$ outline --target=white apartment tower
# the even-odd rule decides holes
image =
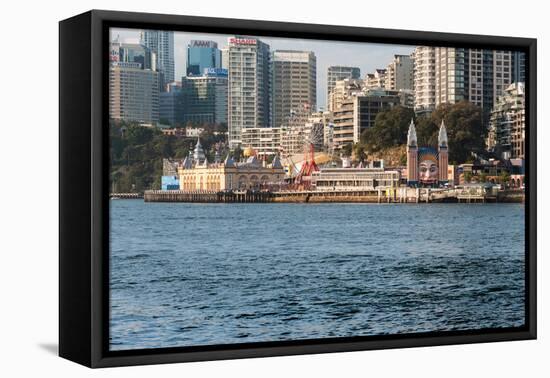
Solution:
[[[436,47],[418,46],[413,53],[414,63],[414,93],[415,97],[414,106],[415,112],[420,113],[429,112],[435,109],[436,86],[435,51]]]
[[[228,100],[228,121],[229,141],[230,149],[242,145],[241,133],[244,128],[270,127],[270,57],[269,46],[256,38],[235,36],[228,39],[228,63],[229,77]]]

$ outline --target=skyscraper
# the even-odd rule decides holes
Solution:
[[[272,107],[273,120],[272,125],[277,128],[286,123],[291,114],[300,112],[305,109],[310,113],[316,110],[316,58],[314,53],[310,51],[300,51],[278,50],[273,53],[272,62],[272,97],[273,109]]]
[[[199,76],[204,73],[205,69],[214,68],[221,68],[221,51],[217,48],[217,42],[205,40],[191,40],[187,48],[187,67],[186,72],[188,76]]]
[[[158,73],[154,71],[142,69],[139,63],[129,63],[119,62],[111,65],[109,73],[110,77],[110,90],[109,107],[110,117],[113,119],[149,124],[153,124],[159,121],[159,96]]]
[[[111,46],[109,72],[109,114],[112,119],[149,124],[153,124],[159,121],[159,73],[155,71],[155,54],[146,47],[136,44],[112,43]]]
[[[347,78],[354,79],[359,79],[361,74],[360,72],[360,68],[356,67],[342,66],[330,66],[327,70],[327,102],[334,87],[337,81],[343,80]]]
[[[241,129],[251,127],[270,127],[270,99],[271,95],[270,84],[270,57],[269,46],[256,38],[242,37],[236,36],[228,39],[228,65],[229,69],[228,108],[228,118],[229,144],[231,148],[241,145]]]
[[[209,68],[204,75],[183,77],[182,80],[181,100],[183,108],[183,120],[184,124],[188,122],[196,124],[218,124],[227,123],[228,91],[228,82],[227,71],[223,69]]]
[[[171,31],[145,30],[141,32],[141,44],[149,48],[157,54],[157,68],[160,75],[160,79],[159,83],[161,91],[165,91],[165,85],[174,81],[175,77],[174,48],[174,33]]]

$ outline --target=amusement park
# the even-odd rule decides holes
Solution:
[[[406,155],[406,165],[386,165],[384,160],[351,159],[325,142],[327,138],[326,128],[307,124],[300,132],[299,138],[283,130],[277,148],[270,151],[264,145],[251,143],[243,149],[241,159],[234,158],[230,153],[222,160],[219,153],[215,154],[213,162],[209,162],[199,136],[193,149],[185,159],[163,159],[162,189],[145,191],[144,198],[146,202],[360,202],[383,203],[476,202],[522,202],[521,190],[503,190],[497,183],[464,183],[467,172],[475,168],[472,164],[450,165],[448,158],[449,148],[446,126],[442,121],[439,128],[437,148],[429,146],[418,146],[415,123],[412,119],[407,132]],[[300,146],[295,140],[302,140]],[[291,131],[296,135],[296,127]]]

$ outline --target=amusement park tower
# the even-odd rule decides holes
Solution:
[[[407,143],[407,184],[412,187],[421,186],[426,186],[430,187],[443,185],[448,183],[448,139],[445,125],[442,121],[439,131],[437,149],[430,147],[418,147],[416,128],[412,119],[408,130]]]
[[[418,151],[416,131],[414,122],[411,118],[407,139],[407,182],[409,186],[416,186],[418,183],[418,160],[417,162],[418,155]]]
[[[448,183],[448,142],[446,129],[443,119],[439,131],[438,141],[439,163],[439,180],[440,184],[444,184]]]

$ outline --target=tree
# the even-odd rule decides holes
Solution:
[[[353,145],[352,143],[348,143],[342,147],[342,151],[344,155],[344,156],[348,157],[352,157],[351,156]]]
[[[499,176],[499,180],[502,184],[506,185],[509,183],[510,179],[510,175],[507,171],[503,170],[500,174]]]
[[[396,106],[386,110],[382,111],[378,113],[375,119],[374,126],[365,130],[361,136],[361,142],[365,143],[366,149],[370,152],[375,152],[406,143],[407,137],[407,133],[410,122],[414,117],[414,113],[412,109],[401,106]]]
[[[448,104],[441,105],[432,113],[431,118],[434,123],[439,127],[443,119],[446,126],[449,144],[449,162],[452,164],[460,164],[465,162],[470,158],[472,152],[480,152],[484,151],[485,145],[486,130],[483,126],[481,108],[466,101],[462,101],[452,105]]]
[[[473,176],[471,172],[467,171],[468,172],[464,172],[463,176],[466,183],[470,183],[472,179],[472,175]]]
[[[425,116],[421,116],[416,119],[415,124],[416,125],[417,141],[419,146],[437,146],[438,140],[439,127],[431,117]]]
[[[356,143],[355,145],[354,143],[352,150],[354,158],[354,160],[359,161],[363,161],[365,160],[367,156],[366,151],[364,144],[360,143]]]
[[[487,182],[487,174],[485,172],[481,172],[478,177],[480,183],[484,183]]]

